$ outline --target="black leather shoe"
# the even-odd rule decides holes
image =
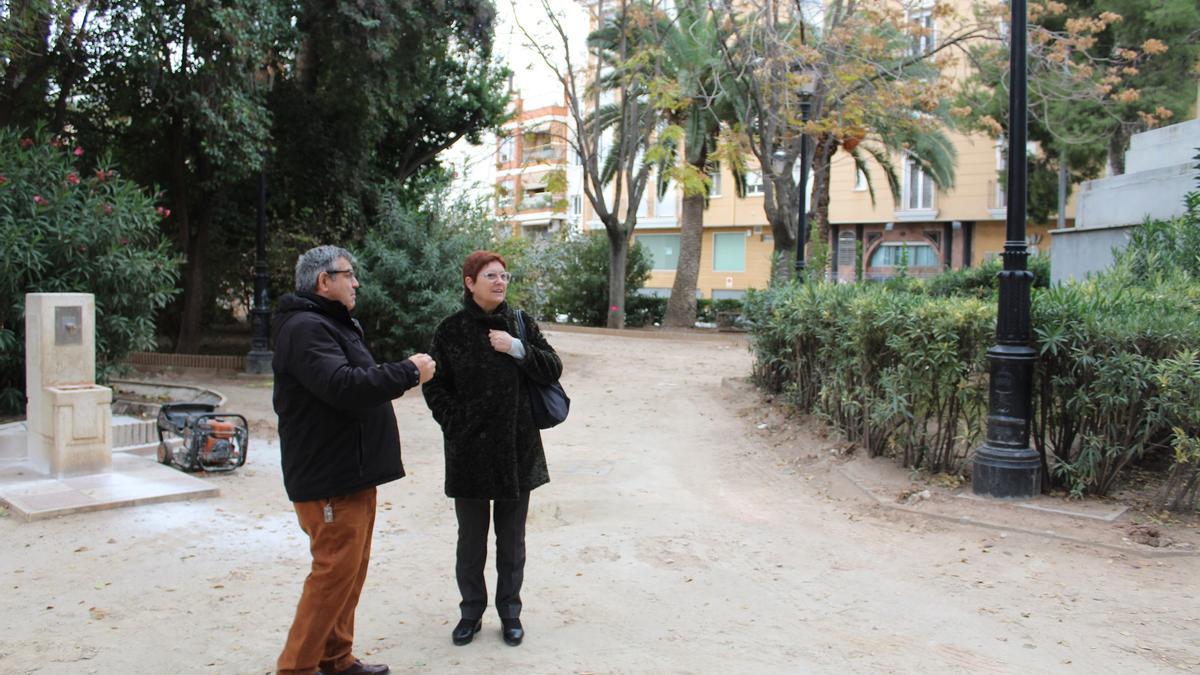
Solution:
[[[478,619],[474,620],[462,619],[453,630],[452,635],[453,644],[460,646],[468,644],[473,640],[474,634],[481,630],[482,620]]]
[[[389,666],[382,664],[366,664],[361,661],[356,659],[354,663],[348,668],[337,672],[336,675],[387,675],[390,671]]]
[[[502,618],[502,634],[504,642],[511,646],[516,646],[521,644],[524,636],[524,631],[519,618]]]

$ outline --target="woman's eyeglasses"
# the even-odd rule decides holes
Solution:
[[[511,279],[511,274],[507,272],[489,272],[482,275],[489,282],[501,281],[508,283]]]

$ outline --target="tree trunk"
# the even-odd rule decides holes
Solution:
[[[792,277],[794,269],[797,221],[795,217],[797,201],[795,188],[792,184],[790,167],[781,178],[766,180],[764,175],[764,212],[771,227],[774,243],[774,250],[772,262],[771,286],[786,284]],[[786,190],[780,190],[781,183]]]
[[[629,237],[616,226],[611,226],[606,228],[610,244],[609,287],[609,304],[606,324],[608,328],[624,329],[625,317],[626,273],[628,260],[629,242]]]
[[[1119,125],[1109,138],[1108,160],[1112,169],[1113,175],[1123,175],[1125,172],[1125,152],[1129,139],[1129,134],[1123,126]]]
[[[703,194],[689,195],[685,194],[682,201],[680,246],[676,274],[671,294],[667,306],[664,324],[669,327],[691,327],[695,324],[697,311],[696,291],[703,235],[705,198]]]
[[[829,214],[831,183],[831,165],[836,147],[829,136],[821,135],[816,138],[812,161],[813,183],[813,203],[809,209],[813,216],[810,224],[810,242],[829,242]],[[819,270],[810,270],[810,275],[820,274],[822,279],[827,278],[828,268]],[[827,255],[825,261],[827,268],[829,259]],[[815,237],[811,233],[816,233]]]

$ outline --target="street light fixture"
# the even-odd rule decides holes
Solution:
[[[999,291],[996,344],[987,351],[990,364],[989,399],[986,440],[976,451],[972,475],[972,489],[975,494],[1001,498],[1028,498],[1039,495],[1042,469],[1039,454],[1029,446],[1032,406],[1032,375],[1037,353],[1031,346],[1030,293],[1033,276],[1027,269],[1026,220],[1027,170],[1026,149],[1027,127],[1027,74],[1026,65],[1027,33],[1026,0],[1011,0],[1011,22],[1007,223],[1002,270],[999,274]]]

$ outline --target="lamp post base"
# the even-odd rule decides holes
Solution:
[[[977,495],[999,498],[1026,499],[1034,497],[1040,494],[1041,467],[1040,456],[1031,448],[1012,449],[991,447],[985,443],[976,450],[972,474],[972,491]]]
[[[246,357],[246,372],[249,374],[264,375],[273,373],[272,366],[273,351],[265,351],[251,350]]]

